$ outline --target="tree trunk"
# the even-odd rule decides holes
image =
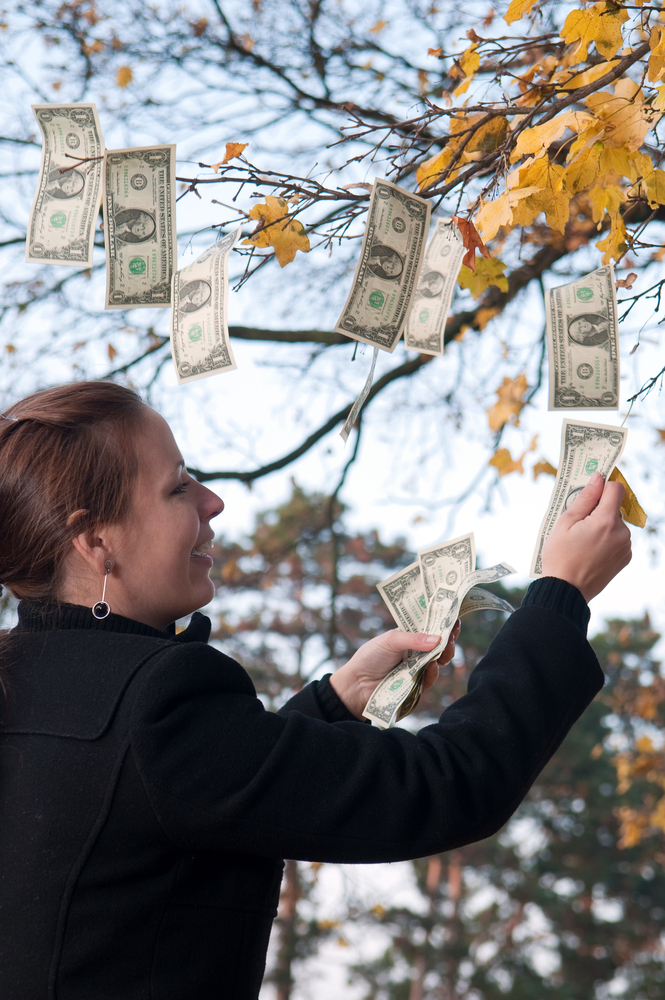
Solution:
[[[297,936],[297,903],[302,894],[296,861],[286,860],[278,917],[276,922],[279,927],[279,943],[274,970],[271,977],[276,987],[276,1000],[290,1000],[294,984],[293,965],[296,956]]]

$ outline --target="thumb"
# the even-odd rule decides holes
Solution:
[[[440,635],[429,635],[425,633],[419,633],[405,632],[399,629],[392,629],[375,637],[375,639],[370,641],[390,652],[403,652],[408,649],[415,649],[421,651],[427,651],[434,648],[440,640]]]
[[[604,486],[604,480],[599,472],[595,472],[587,484],[563,516],[567,517],[570,521],[575,522],[583,520],[595,509],[602,495]]]

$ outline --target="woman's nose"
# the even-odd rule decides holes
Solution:
[[[216,494],[204,486],[200,487],[205,491],[204,500],[204,504],[206,511],[205,519],[210,519],[221,514],[225,507],[223,500]]]

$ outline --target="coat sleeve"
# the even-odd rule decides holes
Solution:
[[[330,683],[331,674],[327,674],[320,680],[309,683],[299,692],[289,699],[279,711],[278,715],[285,716],[291,712],[297,711],[306,716],[328,722],[362,721],[369,725],[369,720],[358,720],[350,711],[341,700]]]
[[[444,711],[438,722],[413,734],[398,728],[385,731],[355,722],[327,722],[292,711],[282,716],[264,710],[244,669],[216,650],[196,643],[167,651],[134,690],[133,753],[152,808],[167,837],[185,850],[238,851],[262,856],[340,862],[398,861],[440,852],[490,836],[506,822],[569,729],[602,686],[603,676],[593,651],[577,627],[559,613],[541,606],[519,608],[507,621],[470,677],[467,694]]]

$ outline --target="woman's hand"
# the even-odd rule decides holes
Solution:
[[[621,518],[619,510],[624,494],[624,487],[618,482],[609,481],[603,484],[602,476],[596,472],[569,509],[560,515],[543,548],[542,559],[543,575],[563,579],[578,588],[587,603],[603,589],[631,561],[631,540],[630,531]]]
[[[379,635],[365,643],[350,660],[332,675],[330,683],[347,708],[360,719],[365,706],[377,684],[401,661],[403,652],[408,649],[427,651],[433,649],[440,640],[440,636],[421,633],[408,633],[395,629]],[[426,667],[423,686],[423,691],[432,686],[438,677],[439,667],[449,662],[454,656],[456,640],[460,631],[460,623],[458,619],[451,633],[448,643],[438,658]]]

